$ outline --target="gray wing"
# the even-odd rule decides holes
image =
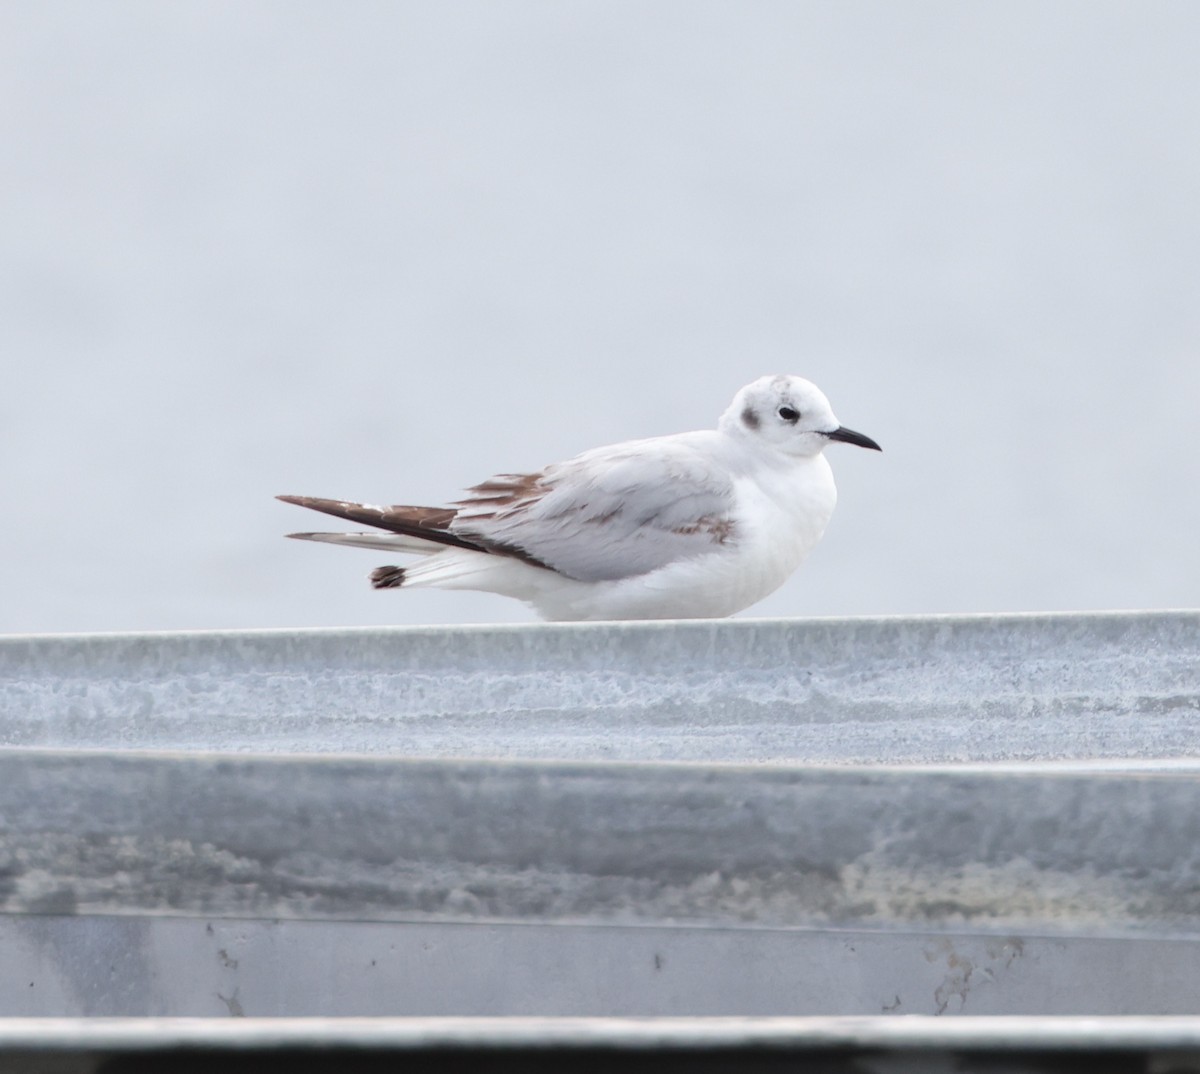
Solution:
[[[564,575],[582,581],[614,580],[644,574],[679,560],[707,554],[735,540],[733,483],[727,471],[714,464],[711,454],[685,436],[635,442],[594,450],[534,475],[500,475],[470,490],[471,496],[457,503],[458,511],[449,528],[457,536],[487,545],[518,549],[526,556]]]

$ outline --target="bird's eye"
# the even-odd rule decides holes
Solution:
[[[787,406],[781,406],[777,412],[779,417],[786,422],[790,423],[794,423],[798,421],[800,417],[799,412],[791,407]]]

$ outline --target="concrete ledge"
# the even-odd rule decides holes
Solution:
[[[1200,758],[1200,611],[834,620],[595,624],[465,628],[0,638],[0,745],[68,748],[373,753],[408,756],[805,763],[923,763],[1052,760]]]

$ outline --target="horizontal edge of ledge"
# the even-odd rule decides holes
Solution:
[[[290,627],[222,629],[35,633],[0,633],[0,646],[17,643],[129,641],[139,639],[163,642],[197,640],[260,640],[357,637],[400,638],[414,636],[577,634],[637,634],[819,628],[828,629],[874,627],[920,626],[958,627],[1033,624],[1046,625],[1112,622],[1193,621],[1200,627],[1200,608],[1176,608],[1168,609],[1114,609],[1110,610],[950,613],[907,615],[903,614],[790,618],[756,618],[604,621],[598,622],[406,625],[398,626]]]
[[[660,1050],[762,1049],[785,1050],[839,1049],[1052,1051],[1072,1052],[1200,1049],[1200,1016],[957,1016],[885,1016],[642,1018],[466,1017],[358,1018],[0,1018],[0,1052],[68,1052],[163,1051],[173,1049],[253,1050],[296,1049],[410,1050],[429,1049],[563,1049]]]

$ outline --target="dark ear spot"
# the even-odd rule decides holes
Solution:
[[[757,429],[760,424],[760,420],[756,412],[748,405],[741,413],[741,421],[750,429]]]

